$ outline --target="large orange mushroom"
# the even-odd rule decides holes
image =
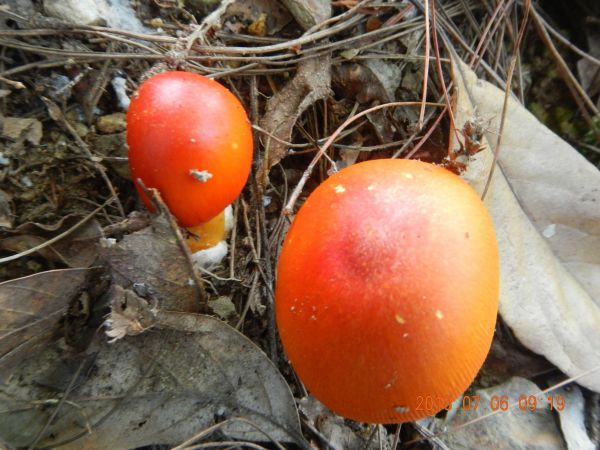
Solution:
[[[496,323],[499,289],[499,260],[494,228],[489,214],[474,190],[457,176],[440,167],[413,160],[374,160],[351,166],[330,177],[311,194],[296,216],[285,240],[278,265],[276,295],[276,320],[283,345],[293,367],[312,394],[335,412],[350,419],[372,423],[395,423],[414,420],[436,413],[458,397],[472,382],[489,351]]]

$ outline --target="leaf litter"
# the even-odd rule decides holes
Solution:
[[[238,0],[214,14],[197,35],[195,20],[208,11],[185,2],[141,3],[138,13],[155,31],[144,28],[120,35],[111,28],[78,30],[82,35],[58,34],[74,27],[43,15],[28,17],[37,5],[9,0],[0,43],[9,56],[0,70],[4,105],[1,137],[6,144],[1,154],[3,251],[9,253],[36,246],[108,200],[111,190],[118,191],[124,210],[135,213],[125,220],[112,204],[73,234],[34,255],[21,258],[5,273],[36,273],[0,284],[0,315],[4,329],[0,342],[0,441],[14,446],[116,448],[180,443],[193,436],[218,441],[278,442],[322,448],[377,448],[424,440],[458,449],[496,444],[501,448],[518,448],[537,435],[552,449],[600,442],[590,419],[597,413],[598,393],[598,263],[597,171],[515,102],[509,107],[496,174],[486,199],[499,231],[503,268],[500,331],[482,373],[469,392],[483,397],[533,395],[561,381],[555,366],[581,384],[584,401],[574,393],[558,428],[553,412],[540,410],[527,417],[514,409],[477,422],[475,413],[450,414],[393,429],[352,424],[330,413],[304,392],[273,342],[272,301],[273,267],[287,224],[280,214],[294,185],[306,182],[299,201],[341,162],[347,164],[374,157],[415,155],[439,163],[448,151],[459,152],[454,136],[465,146],[465,177],[480,190],[490,172],[490,142],[496,142],[503,94],[482,78],[500,85],[508,57],[502,42],[513,34],[509,24],[485,44],[476,75],[454,58],[454,131],[437,106],[428,108],[423,130],[415,126],[419,108],[379,110],[339,135],[312,175],[305,178],[307,158],[347,118],[367,108],[393,101],[410,101],[421,98],[424,59],[421,3],[336,2],[331,12],[328,2],[287,1],[280,4]],[[182,57],[170,54],[165,64],[218,76],[247,103],[259,143],[254,184],[245,192],[236,217],[240,227],[231,244],[230,264],[203,276],[211,300],[245,335],[218,319],[196,314],[200,307],[186,261],[165,218],[140,217],[123,158],[124,135],[120,128],[105,128],[106,117],[121,110],[123,91],[131,94],[150,66],[189,35],[194,36]],[[460,32],[484,39],[475,17],[500,24],[501,15],[440,3],[436,32],[449,34],[468,60],[471,56]],[[580,65],[583,86],[598,100],[592,60]],[[431,66],[427,100],[439,101],[444,91]],[[26,37],[16,31],[51,29],[44,37]],[[50,97],[54,124],[40,96]],[[584,144],[595,149],[593,127]],[[111,80],[120,80],[120,92],[112,91]],[[22,54],[38,55],[27,66]],[[467,123],[477,126],[476,134],[465,132]],[[259,348],[268,348],[275,365]]]

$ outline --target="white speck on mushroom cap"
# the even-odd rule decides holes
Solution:
[[[435,313],[436,317],[440,320],[443,319],[444,315],[442,311],[441,310],[437,310]]]
[[[395,316],[395,320],[400,324],[405,324],[406,322],[404,318],[399,314],[397,313]]]
[[[189,173],[193,177],[197,180],[201,182],[206,182],[213,178],[213,174],[206,170],[191,169]]]
[[[334,189],[336,193],[344,193],[346,190],[344,186],[340,184],[340,185],[335,186]]]

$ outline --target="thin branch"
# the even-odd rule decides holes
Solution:
[[[508,108],[508,103],[511,96],[511,89],[513,73],[517,62],[517,58],[522,40],[526,29],[531,7],[531,0],[525,0],[524,8],[525,6],[524,14],[518,34],[513,51],[508,73],[505,92],[500,124],[490,172],[481,196],[482,200],[486,198],[485,197],[491,184],[500,150]]]
[[[52,238],[42,243],[22,252],[9,256],[0,259],[0,264],[12,261],[36,252],[54,244],[67,236],[73,232],[88,221],[93,217],[113,200],[112,196],[101,205],[67,230]]]
[[[429,0],[424,0],[425,2],[425,53],[422,93],[421,99],[422,103],[420,110],[418,124],[418,130],[421,130],[424,124],[424,120],[426,105],[428,80],[429,76],[429,67],[430,45],[430,32],[429,9]]]
[[[431,0],[432,18],[433,39],[433,43],[434,51],[436,59],[436,64],[437,72],[439,80],[444,96],[446,105],[450,120],[450,125],[451,129],[456,130],[456,123],[453,112],[451,104],[450,97],[448,93],[446,84],[444,78],[440,59],[440,55],[438,42],[437,23],[436,4],[435,0]]]
[[[417,102],[395,102],[387,103],[375,106],[361,112],[349,118],[336,129],[329,137],[323,146],[319,148],[317,153],[304,172],[297,185],[292,192],[288,201],[282,212],[283,215],[287,215],[291,214],[295,203],[314,168],[320,159],[343,130],[354,121],[372,112],[385,108],[405,106],[421,106],[421,101]],[[427,106],[444,107],[445,105],[438,103],[433,103],[427,102]]]
[[[208,299],[203,280],[195,264],[194,264],[190,250],[185,241],[176,220],[162,199],[159,190],[152,188],[147,188],[144,184],[142,180],[138,178],[137,182],[147,196],[152,199],[157,208],[165,217],[175,237],[179,247],[184,256],[189,272],[197,293],[201,312],[206,313],[210,312],[208,305]]]

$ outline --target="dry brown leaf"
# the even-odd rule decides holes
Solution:
[[[580,384],[600,393],[600,277],[600,172],[570,146],[549,130],[515,100],[510,99],[498,165],[485,202],[493,217],[496,228],[501,258],[501,286],[500,313],[520,341],[531,350],[544,356],[568,375],[576,377],[593,370],[597,371],[577,380]],[[458,99],[455,114],[458,130],[469,120],[485,124],[487,142],[495,145],[505,93],[492,85],[480,79],[462,62],[456,60],[453,67]],[[490,172],[492,153],[488,148],[472,157],[464,176],[480,193]]]
[[[74,360],[65,356],[59,342],[40,351],[26,363],[7,368],[0,367],[0,379],[6,380],[5,389],[0,390],[0,403],[4,406],[0,416],[0,439],[15,447],[28,446],[50,418],[62,396],[66,398],[55,418],[47,427],[36,446],[55,447],[62,443],[66,449],[93,448],[128,449],[154,444],[177,444],[218,422],[229,420],[218,431],[229,439],[268,441],[267,435],[278,441],[295,443],[302,448],[309,448],[302,436],[294,400],[287,384],[275,366],[257,346],[230,326],[216,319],[206,316],[152,310],[151,306],[132,292],[117,289],[112,291],[112,305],[119,305],[119,315],[131,308],[137,313],[126,313],[128,321],[139,323],[147,332],[108,344],[103,334],[98,336],[86,354]],[[71,391],[66,397],[63,389],[77,376]]]
[[[67,309],[71,300],[84,286],[87,269],[64,269],[44,272],[29,276],[0,283],[0,367],[9,366],[19,357],[18,353],[37,344],[48,340],[56,330],[59,323]]]

